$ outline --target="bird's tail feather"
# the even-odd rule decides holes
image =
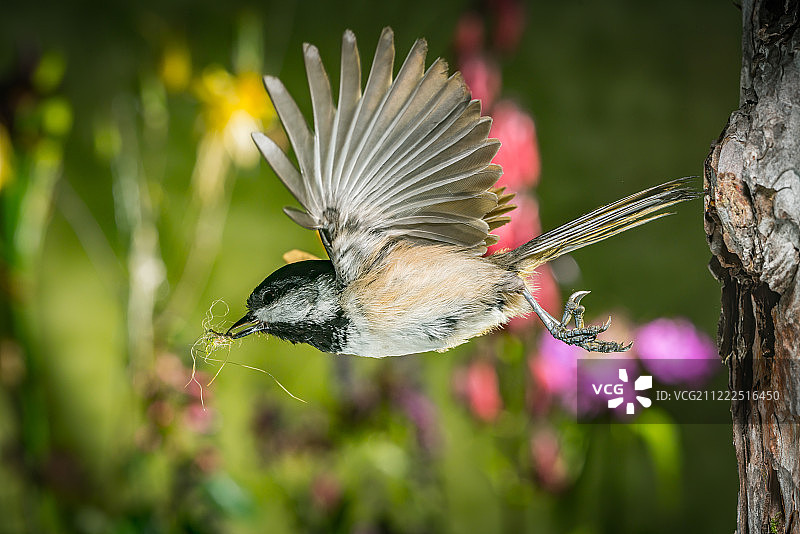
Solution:
[[[598,242],[622,232],[670,214],[662,210],[675,204],[703,195],[694,185],[697,177],[686,177],[673,180],[637,193],[599,208],[557,228],[541,235],[515,249],[490,256],[492,260],[508,269],[522,273],[529,273],[540,265],[572,251]]]

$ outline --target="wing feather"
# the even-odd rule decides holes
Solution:
[[[392,198],[392,204],[387,204],[385,212],[394,212],[400,209],[414,207],[433,203],[438,199],[446,198],[453,200],[472,196],[477,193],[484,192],[496,182],[499,174],[488,172],[483,172],[461,179],[457,176],[445,178],[434,186],[423,191],[408,195],[404,194],[401,198]]]
[[[452,153],[447,156],[435,156],[422,167],[408,169],[406,174],[401,175],[403,182],[398,181],[394,186],[386,190],[375,202],[379,205],[386,201],[385,197],[393,195],[406,188],[415,187],[423,180],[433,182],[450,177],[468,177],[484,168],[496,153],[499,147],[499,141],[487,142],[481,146],[469,146],[456,153]]]
[[[459,72],[449,76],[446,62],[438,58],[425,70],[427,43],[422,39],[417,40],[393,79],[395,48],[391,28],[382,31],[362,95],[360,57],[353,32],[343,33],[338,101],[334,108],[329,78],[316,47],[304,44],[304,60],[309,83],[314,123],[313,134],[283,84],[274,77],[265,76],[265,84],[297,157],[299,171],[274,142],[262,134],[253,134],[256,144],[276,173],[304,209],[286,208],[285,213],[298,225],[319,230],[339,278],[345,282],[355,279],[379,249],[400,240],[453,245],[480,255],[497,239],[488,232],[508,221],[510,196],[492,188],[503,172],[499,166],[491,163],[500,142],[488,137],[492,119],[481,116],[480,101],[473,100]]]
[[[423,196],[416,200],[406,201],[403,208],[409,212],[416,210],[424,209],[427,211],[439,211],[445,213],[449,212],[456,213],[462,212],[467,213],[479,212],[481,209],[492,210],[497,204],[497,196],[493,193],[484,190],[478,193],[463,192],[455,193],[449,193],[445,195],[429,195]]]
[[[421,240],[441,244],[445,244],[463,248],[463,242],[466,240],[462,238],[455,238],[448,234],[442,233],[433,228],[405,227],[399,227],[392,230],[391,236],[399,237],[403,237],[415,240]],[[485,252],[485,249],[481,253]]]
[[[431,129],[437,126],[437,121],[426,119],[431,111],[440,105],[443,92],[447,86],[446,64],[440,59],[429,69],[415,89],[414,93],[396,122],[393,129],[393,136],[381,145],[376,146],[380,151],[374,150],[370,167],[361,175],[358,191],[362,191],[374,185],[375,181],[388,174],[384,173],[377,173],[375,168],[383,162],[390,158],[397,160],[403,157],[403,153],[398,148],[400,144],[408,139],[422,140]]]
[[[313,180],[314,165],[313,160],[314,147],[313,139],[305,120],[295,102],[286,90],[282,82],[273,76],[264,76],[264,83],[267,91],[287,134],[297,157],[300,168],[300,172],[306,181]],[[305,208],[310,209],[312,204],[316,210],[320,209],[321,205],[312,188],[306,187],[307,194]]]
[[[308,229],[320,229],[319,221],[306,212],[297,209],[292,207],[284,207],[283,210],[286,215],[296,223],[301,226]]]
[[[393,31],[387,27],[382,32],[374,58],[364,93],[359,103],[355,118],[345,146],[345,155],[341,159],[342,164],[340,190],[343,194],[347,195],[351,185],[353,167],[368,138],[366,134],[377,119],[376,112],[384,100],[391,86],[394,54]]]
[[[356,38],[352,31],[348,30],[343,35],[342,45],[339,98],[334,121],[334,134],[330,143],[331,148],[326,166],[326,171],[331,177],[332,191],[340,191],[340,173],[335,172],[334,160],[336,155],[343,153],[346,139],[361,97],[361,70],[359,53],[356,44]]]
[[[378,176],[388,175],[400,177],[416,166],[418,167],[441,153],[441,151],[458,142],[466,136],[477,126],[475,121],[463,121],[459,118],[452,120],[452,116],[449,121],[444,121],[436,128],[423,137],[419,137],[416,145],[409,146],[404,153],[392,157],[395,163],[387,169],[381,169],[373,172]],[[371,193],[366,197],[367,202],[380,203],[387,190],[393,190],[397,182],[384,181],[384,183],[374,186]],[[463,111],[461,115],[470,114],[471,110],[468,108]],[[460,112],[460,106],[455,110]]]
[[[438,218],[431,216],[417,216],[399,220],[386,230],[390,236],[402,237],[414,230],[422,232],[434,233],[447,237],[449,243],[464,248],[474,247],[483,243],[488,231],[488,225],[480,219],[466,219],[462,221],[454,222],[450,219]]]
[[[322,64],[318,49],[314,46],[306,43],[304,47],[304,56],[306,71],[309,83],[315,129],[314,138],[314,179],[316,187],[320,191],[322,199],[327,203],[331,198],[331,190],[330,177],[325,175],[323,166],[327,159],[327,155],[330,149],[329,142],[332,136],[334,113],[330,83],[328,76]]]
[[[253,132],[252,137],[259,150],[283,183],[291,193],[302,205],[306,206],[310,203],[305,183],[301,175],[286,155],[274,141],[267,136],[259,132]]]

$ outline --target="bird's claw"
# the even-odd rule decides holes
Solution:
[[[632,343],[625,344],[613,341],[596,340],[597,335],[607,330],[611,323],[611,317],[601,325],[593,325],[585,326],[583,316],[586,308],[580,304],[581,299],[590,293],[590,291],[579,291],[572,294],[566,302],[561,322],[549,331],[554,337],[568,344],[578,346],[588,351],[605,353],[614,352],[623,352],[631,349]],[[576,328],[568,328],[567,326],[574,318]]]

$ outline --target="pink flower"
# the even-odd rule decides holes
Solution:
[[[469,88],[473,98],[481,100],[483,110],[489,110],[492,106],[493,102],[499,91],[501,86],[501,75],[499,69],[495,63],[481,55],[476,54],[469,56],[460,62],[459,67],[465,82]]]
[[[209,434],[213,429],[214,415],[211,411],[206,409],[199,403],[195,402],[188,405],[185,409],[183,415],[183,423],[191,430],[196,433]]]
[[[462,15],[457,24],[455,32],[454,43],[455,49],[459,57],[470,56],[476,54],[483,48],[484,36],[484,27],[482,19],[476,13],[467,13]]]
[[[316,508],[325,512],[329,512],[335,508],[341,500],[342,494],[342,489],[341,484],[336,477],[330,474],[319,474],[313,481],[310,490],[313,504]]]
[[[487,249],[490,254],[500,250],[513,249],[530,240],[541,233],[541,225],[538,210],[538,203],[532,197],[518,193],[509,203],[516,205],[516,209],[509,213],[511,221],[490,232],[499,238],[498,242]]]
[[[173,422],[175,415],[175,410],[171,404],[163,400],[156,400],[148,406],[147,412],[148,418],[155,422],[159,427],[167,427]]]
[[[518,46],[524,31],[526,19],[524,5],[520,0],[490,0],[490,7],[495,15],[495,22],[493,34],[495,48],[500,51],[508,53],[514,51]]]
[[[492,422],[497,418],[502,408],[502,400],[500,396],[496,371],[490,363],[482,360],[476,360],[469,365],[466,374],[466,393],[471,411],[477,418],[485,422]]]
[[[490,135],[500,140],[502,144],[493,161],[503,167],[503,175],[497,184],[508,186],[511,190],[518,191],[535,184],[538,180],[541,166],[534,122],[531,117],[512,102],[503,100],[497,103],[492,111],[493,123]]]
[[[182,361],[175,354],[169,353],[160,353],[156,358],[154,368],[156,375],[163,383],[168,385],[177,390],[182,390],[186,383],[187,379],[187,370],[183,365]]]
[[[530,449],[534,471],[541,485],[547,490],[557,492],[565,489],[569,481],[567,464],[559,437],[552,428],[545,427],[540,429],[530,438]]]
[[[196,454],[194,458],[194,462],[204,473],[210,473],[219,469],[221,462],[219,452],[218,450],[211,447],[205,447]]]

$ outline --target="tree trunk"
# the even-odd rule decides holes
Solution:
[[[729,386],[733,392],[751,392],[751,396],[735,394],[732,404],[733,435],[739,474],[737,533],[800,533],[800,333],[800,280],[797,275],[800,258],[800,30],[797,0],[743,0],[743,64],[741,74],[740,108],[733,113],[706,161],[704,172],[706,190],[705,227],[713,257],[709,266],[722,286],[722,305],[718,338],[720,354],[729,366]],[[779,391],[779,399],[753,398],[752,392]]]

